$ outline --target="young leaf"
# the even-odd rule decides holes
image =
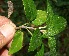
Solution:
[[[36,7],[33,0],[22,0],[23,2],[25,13],[27,18],[32,21],[33,20],[37,17],[36,16],[37,12]]]
[[[15,35],[12,42],[11,46],[9,50],[9,54],[12,54],[18,51],[22,48],[23,36],[23,32],[19,31],[18,30],[15,34]]]
[[[40,25],[41,25],[46,22],[46,16],[47,18],[46,12],[41,10],[37,10],[37,16],[35,20],[31,22],[33,23],[33,24],[37,26]]]
[[[30,40],[29,47],[28,51],[31,52],[29,51],[33,51],[40,46],[41,46],[42,41],[41,38],[41,34],[39,30],[35,30],[33,34],[33,35]]]
[[[36,52],[38,53],[34,56],[44,56],[44,46],[43,44],[39,52]]]

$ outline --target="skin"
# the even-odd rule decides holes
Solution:
[[[7,18],[3,16],[0,16],[0,56],[13,56],[8,54],[8,50],[11,45],[12,40],[15,33],[15,28],[16,28],[15,24],[11,22],[12,21]],[[8,49],[7,50],[7,48],[8,48]]]
[[[0,51],[0,56],[13,56],[8,54],[8,50],[6,48],[2,48]]]

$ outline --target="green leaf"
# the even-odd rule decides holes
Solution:
[[[9,50],[9,54],[11,54],[15,53],[21,49],[22,48],[23,38],[23,32],[19,31],[18,30],[15,34],[15,35],[12,42],[11,46]]]
[[[55,37],[48,37],[48,43],[50,50],[50,55],[53,56],[57,56],[56,47],[56,41]]]
[[[46,21],[48,34],[49,36],[53,36],[59,33],[64,30],[67,24],[66,18],[65,20],[62,16],[61,16],[54,14],[52,7],[53,7],[53,6],[49,0],[48,0],[47,5],[48,3],[47,8],[47,20]]]
[[[65,29],[67,23],[66,20],[62,17],[57,15],[53,15],[50,21],[49,20],[48,30],[48,34],[49,36],[53,36],[59,33]],[[54,17],[53,18],[53,16],[54,16]]]
[[[46,11],[38,10],[37,11],[37,16],[35,20],[31,22],[33,23],[33,24],[37,26],[40,25],[41,25],[46,22],[46,16],[47,18]]]
[[[34,56],[44,56],[44,46],[43,44],[39,52],[36,52],[38,53]]]
[[[56,45],[56,40],[54,36],[55,35],[56,35],[65,29],[65,28],[67,24],[66,20],[61,16],[57,15],[59,14],[55,14],[56,12],[52,9],[54,9],[54,5],[52,4],[50,0],[47,0],[47,21],[46,19],[47,28],[48,42],[48,43],[50,50],[50,55],[53,56],[57,56]],[[54,12],[55,12],[55,13],[54,14]]]
[[[42,41],[41,38],[41,34],[39,30],[38,29],[34,31],[33,35],[30,40],[29,47],[28,51],[31,52],[29,51],[33,51],[40,46],[41,46]]]
[[[33,0],[22,0],[23,2],[25,13],[27,18],[32,21],[33,20],[37,17],[36,16],[37,12],[36,7]]]

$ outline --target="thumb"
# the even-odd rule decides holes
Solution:
[[[0,49],[10,41],[11,41],[12,37],[13,38],[15,31],[15,27],[16,27],[14,23],[10,22],[12,21],[7,18],[3,16],[0,16]]]
[[[10,52],[6,49],[4,48],[0,50],[0,56],[11,56],[13,55],[9,55],[8,52]]]

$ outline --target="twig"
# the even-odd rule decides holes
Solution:
[[[23,28],[28,30],[28,29],[32,30],[36,30],[37,28],[25,26],[23,24],[22,26],[16,27],[16,29],[20,29]],[[45,26],[43,27],[39,27],[41,33],[42,32],[43,33],[47,31],[45,30],[41,30],[47,27]],[[32,34],[31,33],[31,35],[32,35]]]
[[[23,28],[27,29],[36,30],[37,28],[25,26],[23,24],[22,26],[16,27],[16,29],[20,29]],[[47,27],[48,26],[43,26],[45,27],[39,27],[39,29],[43,29]]]
[[[34,35],[30,32],[31,31],[27,29],[27,30],[32,37]]]
[[[36,28],[30,27],[28,27],[23,25],[15,28],[17,29],[21,29],[22,28],[27,29],[36,30]]]

